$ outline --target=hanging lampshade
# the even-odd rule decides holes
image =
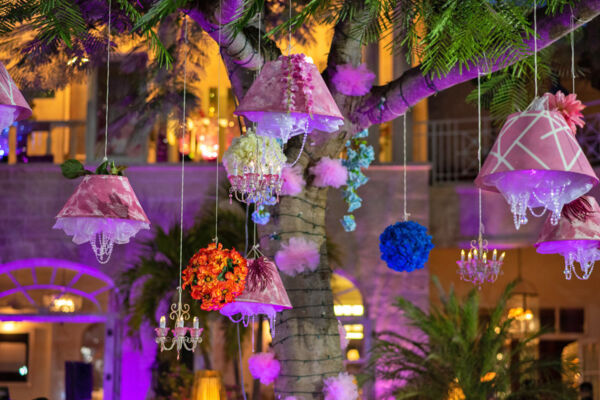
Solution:
[[[327,132],[336,132],[343,123],[344,119],[317,68],[311,59],[302,54],[294,54],[287,56],[280,56],[277,60],[266,63],[259,75],[247,92],[234,113],[257,123],[257,134],[282,139],[284,143],[293,136],[311,132],[316,129]]]
[[[107,262],[111,256],[114,244],[125,244],[142,229],[149,229],[150,223],[135,194],[127,178],[123,176],[111,175],[86,175],[80,184],[56,217],[55,229],[63,229],[67,235],[73,236],[73,242],[77,244],[90,243],[98,261],[103,264]]]
[[[595,198],[591,196],[585,196],[564,207],[563,216],[557,225],[552,225],[550,219],[546,220],[541,233],[535,246],[539,254],[561,254],[565,260],[565,267],[564,271],[565,277],[569,281],[574,274],[578,279],[586,280],[590,277],[595,263],[600,257],[600,208]],[[579,263],[579,270],[574,264]]]
[[[227,398],[226,391],[222,381],[221,373],[219,371],[209,370],[201,370],[195,372],[191,400],[226,400]]]
[[[13,123],[13,122],[30,118],[32,111],[6,69],[4,65],[0,62],[0,132]]]
[[[547,98],[543,97],[534,101],[527,111],[516,113],[509,116],[484,163],[474,183],[480,188],[501,193],[510,205],[516,229],[527,222],[527,210],[531,211],[534,216],[539,216],[547,210],[551,213],[549,221],[554,225],[558,223],[563,205],[572,201],[586,193],[598,183],[598,179],[565,119],[558,111],[548,111]],[[541,214],[533,214],[533,208],[543,208]]]
[[[276,313],[292,307],[291,303],[282,282],[275,263],[263,256],[252,259],[248,259],[248,274],[245,291],[232,302],[227,304],[220,310],[221,314],[227,316],[234,322],[243,322],[246,327],[251,318],[261,314],[265,315],[269,319],[271,327],[271,334],[274,335],[274,325]],[[239,319],[234,318],[239,315]]]

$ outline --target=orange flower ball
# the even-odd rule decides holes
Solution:
[[[234,249],[223,249],[222,244],[211,243],[205,248],[199,250],[190,260],[182,274],[183,288],[189,287],[192,298],[201,301],[201,308],[208,311],[219,310],[226,304],[232,302],[244,291],[248,272],[246,259]]]

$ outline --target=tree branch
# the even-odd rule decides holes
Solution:
[[[248,31],[255,30],[257,35],[259,34],[258,29],[247,27],[242,31],[236,33],[233,27],[229,24],[239,17],[243,4],[243,0],[222,0],[221,10],[217,4],[211,11],[206,13],[198,9],[189,10],[189,15],[204,29],[219,46],[221,55],[227,68],[232,87],[237,98],[242,98],[254,80],[256,71],[262,67],[265,62],[278,57],[281,53],[276,44],[271,39],[262,39],[260,52],[257,47],[258,37],[252,41],[248,35]],[[262,28],[260,34],[263,35]]]
[[[478,71],[493,72],[504,68],[533,53],[534,44],[533,37],[523,39],[528,51],[517,55],[514,50],[509,50],[504,56],[497,60],[490,66],[490,60],[483,60],[476,65],[472,65],[468,68],[453,67],[447,75],[438,78],[425,75],[419,66],[406,71],[403,75],[386,85],[373,87],[370,93],[362,97],[349,117],[355,124],[362,128],[391,120],[405,113],[407,109],[416,104],[421,100],[446,89],[477,77]],[[600,1],[594,0],[582,0],[573,7],[574,23],[571,28],[571,9],[566,7],[562,14],[538,19],[538,35],[537,46],[539,50],[551,45],[562,37],[600,15]]]

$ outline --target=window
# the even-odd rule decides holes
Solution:
[[[27,382],[28,373],[29,371],[28,358],[29,334],[0,334],[0,353],[2,356],[0,359],[0,381],[5,382]]]

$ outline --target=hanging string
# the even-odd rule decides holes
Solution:
[[[575,81],[576,77],[575,70],[575,63],[574,42],[574,17],[572,9],[571,8],[570,26],[571,30],[570,34],[571,56],[571,66],[572,88],[572,93],[575,93]]]
[[[107,53],[106,76],[106,87],[105,110],[105,138],[104,155],[103,162],[107,162],[108,133],[109,111],[109,92],[110,70],[110,58],[111,36],[111,14],[112,0],[109,0],[108,5],[108,12],[107,35]]]
[[[218,245],[218,222],[219,200],[219,154],[221,153],[220,130],[220,94],[221,72],[221,65],[219,65],[219,61],[217,61],[218,65],[217,66],[217,139],[218,149],[216,163],[215,197],[215,233],[214,242]],[[221,26],[222,18],[222,0],[219,0],[219,12],[218,31],[218,56],[217,60],[221,60],[221,36],[222,24]]]
[[[537,53],[537,0],[533,0],[533,4],[534,10],[533,9],[534,25],[534,76],[535,94],[535,98],[539,97],[538,96],[538,81],[537,83],[538,76]]]
[[[407,129],[406,124],[406,112],[403,115],[403,188],[404,210],[403,208],[404,216],[404,221],[407,222],[410,215],[407,211],[407,157],[406,134]]]
[[[184,196],[184,183],[185,161],[185,156],[183,150],[183,146],[185,141],[186,129],[186,106],[187,84],[187,61],[189,49],[188,46],[188,36],[187,15],[184,15],[183,25],[184,29],[184,43],[185,49],[183,67],[183,92],[182,109],[181,132],[180,157],[181,157],[181,187],[180,210],[180,235],[179,258],[179,301],[181,304],[182,288],[182,275],[183,253],[183,240]]]
[[[288,47],[288,57],[291,53],[292,33],[292,0],[289,0],[289,28],[288,37],[289,35],[288,42],[289,40]]]
[[[245,389],[244,376],[242,369],[243,371],[243,361],[241,345],[239,324],[236,324],[237,332],[237,340],[239,357],[240,369],[241,393],[242,392],[243,400],[247,400]]]
[[[478,162],[478,172],[482,171],[481,170],[482,158],[482,129],[481,106],[481,79],[480,72],[478,69],[477,80],[477,95],[478,101],[477,105],[478,111],[478,152],[477,156]],[[479,236],[479,241],[483,240],[482,239],[483,232],[482,209],[482,190],[480,187],[478,190],[478,201],[479,223],[479,230],[478,228]],[[537,97],[537,91],[536,94]]]

